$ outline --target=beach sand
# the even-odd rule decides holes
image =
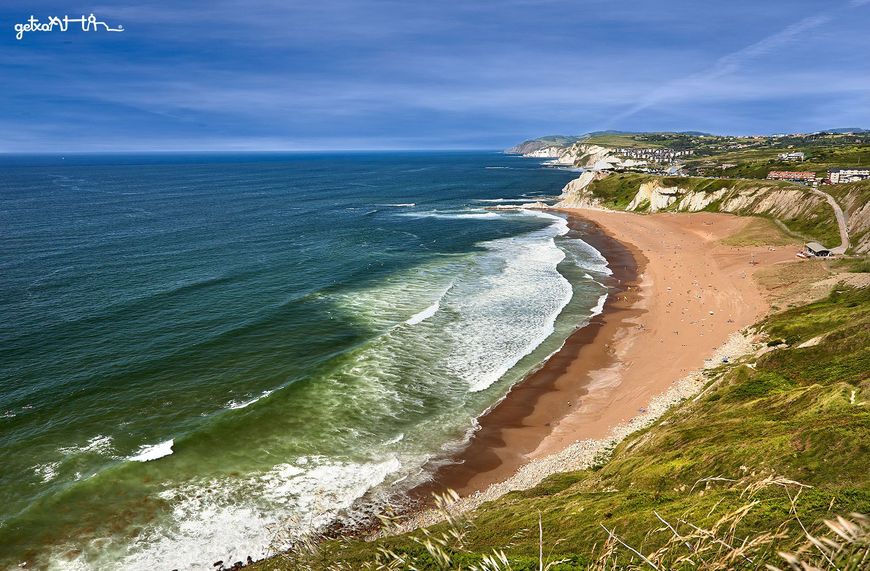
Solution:
[[[720,241],[742,229],[752,219],[717,213],[662,213],[647,215],[583,209],[566,211],[575,230],[585,227],[586,239],[609,259],[614,271],[614,291],[607,301],[604,312],[569,338],[563,348],[517,386],[480,420],[481,427],[467,447],[451,463],[436,472],[433,483],[417,491],[426,493],[450,487],[466,497],[512,477],[525,464],[553,456],[576,442],[611,438],[613,430],[645,412],[651,401],[688,374],[700,368],[736,332],[756,322],[771,309],[752,274],[779,262],[794,261],[795,246],[727,246]],[[590,231],[589,220],[599,229]]]

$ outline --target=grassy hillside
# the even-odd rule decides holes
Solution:
[[[783,170],[814,171],[820,177],[825,177],[829,168],[863,166],[870,165],[870,145],[848,145],[848,146],[820,148],[805,146],[788,149],[788,151],[804,151],[807,158],[803,161],[781,161],[777,157],[784,149],[769,149],[717,154],[702,160],[690,161],[690,167],[702,166],[704,162],[729,163],[736,163],[737,166],[718,171],[723,176],[732,177],[765,178],[770,171]]]
[[[825,300],[776,314],[759,325],[770,338],[769,352],[715,370],[706,389],[693,401],[684,402],[646,430],[634,434],[616,448],[610,459],[594,469],[555,475],[529,491],[513,493],[478,509],[467,522],[444,523],[428,531],[370,542],[334,541],[324,543],[316,553],[273,559],[258,565],[258,569],[353,569],[372,568],[469,569],[472,563],[483,569],[538,569],[540,522],[546,559],[563,561],[551,569],[649,568],[634,551],[665,568],[761,568],[768,562],[787,567],[776,551],[796,549],[807,541],[802,528],[814,533],[823,529],[822,519],[852,512],[870,513],[870,290],[838,288]],[[856,555],[830,554],[842,568],[860,569],[859,557],[868,557],[866,528]],[[820,552],[807,552],[801,557],[821,559]],[[840,557],[853,558],[851,567]],[[382,568],[372,563],[380,557]],[[495,562],[486,564],[487,553]]]
[[[635,196],[641,184],[654,180],[656,176],[633,173],[615,173],[599,180],[593,181],[586,189],[601,202],[605,206],[612,209],[625,209]]]
[[[504,151],[509,154],[523,154],[532,152],[544,148],[552,146],[563,147],[568,147],[582,137],[575,136],[555,135],[551,135],[527,140]]]
[[[751,220],[743,229],[731,236],[721,241],[725,244],[735,246],[776,246],[799,245],[800,241],[795,237],[786,232],[772,220],[759,217]]]
[[[866,214],[853,216],[853,214],[866,210],[866,205],[870,203],[870,179],[858,182],[827,186],[823,189],[833,196],[849,217],[849,228],[850,240],[853,246],[866,242],[868,234],[870,234],[870,217]]]

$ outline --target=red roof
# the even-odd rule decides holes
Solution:
[[[810,171],[771,171],[766,178],[773,179],[815,179],[815,173]]]

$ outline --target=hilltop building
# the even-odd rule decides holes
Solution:
[[[786,152],[778,155],[778,159],[782,161],[803,161],[805,158],[805,152]]]
[[[691,155],[695,152],[692,150],[676,150],[665,148],[630,148],[622,147],[615,150],[620,155],[628,158],[645,160],[659,162],[671,162],[677,158]]]
[[[795,182],[813,182],[816,178],[815,173],[810,171],[770,171],[767,176],[767,179],[772,180],[783,180]]]
[[[828,179],[831,184],[839,184],[859,181],[862,180],[870,179],[870,168],[837,168],[828,170]]]

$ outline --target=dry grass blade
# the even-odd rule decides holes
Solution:
[[[603,529],[614,539],[626,548],[642,559],[647,564],[654,569],[658,570],[660,568],[658,566],[641,553],[620,539],[614,532],[610,530],[602,524],[600,524]]]

